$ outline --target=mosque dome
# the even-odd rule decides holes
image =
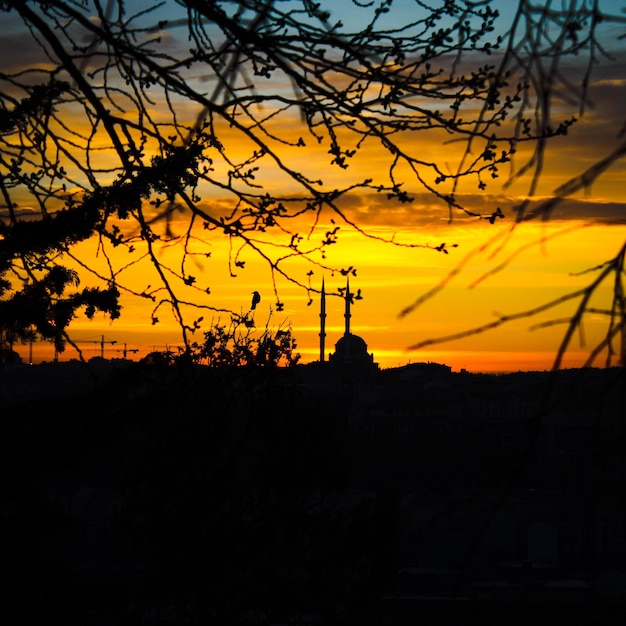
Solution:
[[[337,342],[335,346],[335,353],[330,355],[330,361],[336,364],[356,365],[361,364],[366,364],[371,365],[373,362],[373,356],[369,354],[366,342],[360,336],[349,333],[342,336]]]
[[[364,339],[357,335],[351,333],[343,336],[337,341],[335,348],[337,353],[354,355],[366,353],[367,355],[367,345]]]

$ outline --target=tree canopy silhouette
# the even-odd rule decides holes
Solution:
[[[557,6],[519,1],[510,24],[503,22],[495,2],[460,0],[400,5],[392,0],[347,3],[341,8],[324,2],[271,0],[130,2],[1,1],[0,10],[28,51],[24,60],[0,72],[0,326],[5,343],[37,333],[63,349],[70,321],[82,308],[89,317],[98,310],[117,318],[122,297],[133,295],[153,301],[152,322],[157,324],[162,307],[171,310],[187,346],[208,310],[226,311],[205,302],[211,287],[197,278],[194,268],[211,254],[209,237],[219,234],[230,241],[229,271],[234,275],[245,265],[244,252],[254,251],[272,272],[276,310],[283,309],[276,278],[280,276],[310,292],[311,284],[288,270],[291,259],[301,258],[329,270],[354,271],[326,266],[325,250],[339,240],[341,227],[354,228],[365,237],[381,238],[350,218],[342,203],[358,190],[382,195],[390,208],[413,201],[416,193],[427,192],[451,218],[458,214],[484,221],[486,229],[505,215],[496,205],[481,214],[463,204],[456,192],[465,180],[483,191],[497,178],[529,175],[529,198],[536,191],[550,139],[567,134],[586,107],[586,92],[594,65],[608,56],[598,31],[606,23],[623,23],[623,18],[603,12],[599,1],[577,0]],[[589,185],[626,151],[624,143],[531,213],[523,201],[516,209],[515,222],[549,216],[557,201]],[[623,248],[608,265],[615,280],[615,300],[608,310],[608,347],[624,325]],[[456,166],[425,158],[420,151],[419,133],[464,143]],[[147,262],[153,267],[159,283],[138,288],[126,279],[135,264]],[[373,148],[386,166],[363,178],[352,165]],[[586,55],[588,63],[574,80],[564,67],[569,59]],[[399,244],[391,239],[389,244],[427,247],[445,254],[455,242]],[[80,243],[96,239],[99,263],[81,253]],[[323,167],[310,171],[310,154],[324,155]],[[557,109],[553,103],[565,92],[570,104]],[[320,228],[322,216],[332,216],[334,228]],[[164,248],[178,252],[171,262],[160,254]],[[522,162],[516,154],[521,146],[532,147]]]

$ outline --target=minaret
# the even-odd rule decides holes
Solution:
[[[349,276],[347,279],[347,283],[345,297],[345,311],[344,315],[345,321],[345,329],[344,336],[347,337],[350,333],[350,320],[351,316],[350,309],[350,303],[351,297],[349,285]]]
[[[319,332],[320,340],[320,362],[324,362],[325,358],[325,339],[326,335],[325,330],[326,308],[326,299],[324,279],[323,277],[321,292],[320,309],[320,334]]]
[[[622,344],[620,350],[620,364],[622,367],[626,367],[626,319],[622,319]]]
[[[351,297],[349,285],[349,276],[347,280],[345,296],[345,311],[344,315],[345,321],[345,325],[344,338],[346,339],[345,344],[345,352],[343,356],[345,361],[349,361],[350,357],[350,323],[351,313],[350,311]]]

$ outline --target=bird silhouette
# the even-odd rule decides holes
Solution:
[[[261,297],[258,291],[253,291],[252,293],[252,297],[251,310],[254,310],[261,299]]]

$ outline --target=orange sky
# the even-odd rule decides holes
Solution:
[[[491,227],[484,223],[473,225],[452,225],[406,228],[399,233],[399,238],[456,241],[460,245],[447,255],[424,249],[410,250],[367,240],[358,234],[346,232],[328,254],[328,262],[342,266],[357,266],[357,277],[351,276],[351,290],[361,289],[364,297],[352,309],[352,332],[363,337],[381,368],[419,361],[434,361],[473,371],[505,371],[550,368],[565,326],[530,330],[535,323],[569,316],[573,310],[572,304],[561,306],[548,314],[507,324],[502,328],[454,342],[435,345],[413,351],[406,348],[418,342],[455,333],[494,320],[496,315],[519,313],[581,287],[589,282],[589,275],[571,275],[598,265],[624,241],[624,227],[568,221],[554,221],[544,225],[526,224],[518,228],[505,248],[492,257],[495,245],[470,258],[462,272],[431,300],[402,319],[398,313],[448,275],[480,242],[509,228],[505,220]],[[280,298],[285,304],[285,311],[277,313],[268,270],[250,254],[246,266],[234,279],[226,274],[227,254],[223,242],[216,241],[213,255],[196,274],[211,285],[211,293],[202,302],[209,306],[247,312],[253,290],[258,289],[263,296],[255,317],[257,326],[291,324],[303,362],[319,359],[319,298],[313,293],[310,306],[305,291],[284,281],[278,283]],[[159,312],[160,324],[150,326],[151,303],[135,298],[124,298],[122,318],[112,323],[78,318],[72,325],[72,336],[78,340],[86,358],[100,354],[100,338],[118,343],[105,345],[105,357],[120,357],[125,342],[129,358],[136,358],[152,350],[180,345],[180,337],[166,310]],[[603,316],[590,315],[585,324],[585,343],[575,342],[574,351],[564,363],[573,367],[584,363],[587,348],[605,332]],[[343,303],[338,297],[327,297],[326,354],[332,351],[344,328]],[[345,277],[314,270],[311,287],[319,289],[323,274],[329,294],[345,284]],[[474,288],[471,284],[517,249],[533,243],[500,272],[487,278]],[[205,312],[205,321],[228,321],[227,313]],[[310,266],[295,262],[292,270],[303,279]],[[46,355],[34,346],[35,359],[52,357],[49,348]],[[389,227],[374,226],[374,233],[389,234]],[[136,280],[149,283],[147,276],[138,271]],[[70,347],[61,359],[76,356]],[[28,359],[28,346],[17,350]],[[604,288],[605,299],[610,295],[610,284]],[[543,237],[549,239],[542,245],[533,245]]]
[[[568,317],[574,311],[572,302],[539,317],[521,319],[495,330],[451,342],[438,343],[416,350],[407,349],[417,343],[454,334],[534,307],[586,285],[593,277],[583,272],[602,263],[616,253],[626,238],[626,209],[625,168],[623,160],[608,170],[592,187],[560,207],[548,223],[532,222],[517,227],[503,249],[487,242],[510,231],[513,221],[512,209],[528,189],[528,178],[504,188],[505,174],[483,194],[478,193],[475,183],[462,185],[458,191],[466,206],[488,211],[499,205],[507,217],[493,225],[456,215],[450,224],[447,208],[408,183],[407,190],[415,195],[415,203],[390,205],[380,194],[357,193],[340,204],[346,214],[370,233],[402,243],[459,245],[446,254],[423,248],[409,248],[380,243],[342,226],[338,243],[327,249],[326,265],[357,268],[357,275],[350,278],[352,290],[361,289],[364,297],[352,309],[352,331],[363,337],[381,368],[419,361],[434,361],[473,371],[512,371],[550,368],[565,328],[562,324],[532,329],[539,322]],[[247,265],[233,278],[228,273],[228,246],[223,236],[211,238],[211,258],[198,260],[193,272],[201,285],[210,286],[210,294],[200,297],[205,330],[212,321],[228,321],[227,308],[246,313],[253,289],[261,292],[262,300],[255,317],[257,326],[291,324],[303,362],[319,359],[319,298],[298,287],[280,278],[276,284],[285,310],[277,313],[271,278],[265,263],[250,252],[242,253]],[[624,59],[621,55],[614,63],[599,67],[590,92],[593,103],[566,137],[557,137],[550,147],[536,200],[551,196],[557,188],[611,152],[624,139],[619,134],[624,124],[623,103],[625,98]],[[70,333],[83,349],[86,358],[100,354],[100,338],[105,336],[105,357],[120,357],[125,346],[133,360],[152,350],[180,345],[180,336],[166,309],[159,311],[159,325],[150,325],[151,302],[123,294],[122,318],[112,323],[79,317],[70,327]],[[360,153],[348,171],[328,167],[327,146],[310,144],[305,150],[283,149],[281,153],[294,166],[324,180],[327,187],[387,171],[381,152],[374,144]],[[563,365],[581,366],[594,342],[601,339],[606,319],[600,313],[587,315],[584,326]],[[407,143],[418,141],[422,158],[454,167],[458,146],[445,144],[438,134],[405,137]],[[300,282],[307,283],[306,273],[313,268],[311,287],[318,290],[323,276],[329,293],[345,285],[345,278],[295,260],[286,266]],[[343,302],[337,297],[327,298],[326,353],[331,353],[343,330]],[[400,312],[443,280],[462,263],[463,269],[444,289],[410,314],[400,318]],[[146,266],[138,266],[123,273],[127,283],[139,291],[157,282]],[[285,179],[269,168],[258,175],[267,188],[289,194]],[[91,265],[103,262],[93,241],[82,246],[81,255]],[[208,210],[225,201],[213,189],[202,189],[203,200]],[[52,349],[45,344],[33,345],[33,361],[52,359]],[[593,305],[599,309],[608,307],[611,285],[606,285]],[[176,268],[180,249],[163,250],[162,259]],[[219,139],[242,151],[244,147],[224,129]],[[331,226],[327,215],[312,236],[318,241]],[[522,250],[501,272],[487,274],[518,249]],[[307,133],[292,119],[293,138]],[[29,346],[15,347],[26,361],[29,357]],[[113,256],[112,261],[122,268],[129,259]],[[77,356],[70,346],[60,360]],[[90,284],[89,276],[83,276],[82,286]],[[530,245],[544,238],[543,245]],[[472,284],[486,275],[477,287]]]

